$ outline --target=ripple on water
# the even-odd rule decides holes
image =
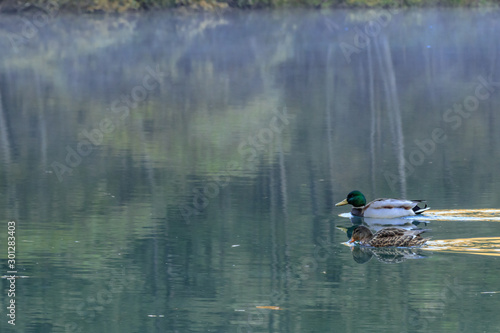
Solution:
[[[398,219],[407,220],[415,220],[438,221],[483,221],[500,222],[500,209],[457,209],[455,210],[430,210],[421,215],[402,217]],[[338,215],[341,217],[348,218],[352,217],[351,213],[343,213]]]

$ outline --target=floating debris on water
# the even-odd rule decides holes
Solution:
[[[281,310],[283,309],[277,306],[256,306],[256,308],[261,309],[277,310]]]

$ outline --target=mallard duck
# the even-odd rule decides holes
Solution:
[[[348,204],[353,206],[351,213],[354,216],[377,218],[393,218],[417,215],[431,208],[426,205],[422,208],[417,205],[420,203],[425,202],[425,200],[387,199],[383,198],[374,200],[367,204],[365,196],[359,191],[356,190],[349,193],[345,199],[334,206],[340,206]]]
[[[366,245],[374,247],[405,247],[418,246],[423,244],[430,239],[428,238],[423,238],[420,234],[426,231],[424,230],[409,230],[391,227],[382,229],[374,234],[370,231],[370,229],[364,226],[358,226],[353,231],[352,236],[348,243],[352,243],[357,241],[362,245]]]

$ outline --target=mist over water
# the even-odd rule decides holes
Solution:
[[[498,209],[500,197],[499,150],[500,67],[499,10],[486,8],[475,10],[449,9],[403,10],[294,10],[183,14],[168,12],[122,15],[69,15],[52,10],[41,22],[35,12],[0,16],[0,226],[7,240],[7,221],[16,221],[16,252],[18,275],[28,277],[16,279],[16,327],[1,319],[1,331],[44,332],[136,331],[295,332],[362,332],[494,332],[500,321],[489,313],[500,306],[494,291],[498,291],[496,246],[500,225],[487,209]],[[427,229],[435,248],[426,251],[378,252],[348,248],[346,232],[336,227],[352,227],[346,207],[333,207],[353,189],[361,190],[369,201],[379,197],[425,198],[432,209],[412,224]],[[2,307],[10,301],[5,292],[1,294]],[[450,219],[447,210],[459,212]]]

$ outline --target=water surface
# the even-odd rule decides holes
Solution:
[[[495,314],[500,305],[496,247],[500,224],[487,213],[440,218],[418,219],[433,240],[487,249],[488,253],[441,246],[409,253],[358,253],[343,244],[348,238],[338,227],[351,227],[346,207],[334,207],[350,190],[359,189],[369,198],[398,197],[425,199],[434,210],[498,209],[500,197],[499,147],[500,67],[499,11],[489,9],[467,10],[446,9],[409,11],[269,11],[184,14],[160,13],[120,16],[75,16],[53,12],[29,34],[25,22],[34,22],[34,11],[1,18],[0,95],[0,214],[5,243],[8,220],[16,221],[16,254],[18,275],[27,276],[16,280],[16,327],[7,324],[8,282],[2,278],[2,332],[189,332],[497,332],[500,322]],[[2,246],[2,273],[6,274],[7,246]]]

